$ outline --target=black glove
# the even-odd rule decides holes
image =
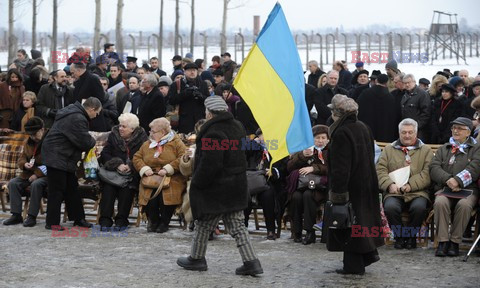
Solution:
[[[55,117],[57,113],[57,109],[50,109],[47,114],[48,117],[55,118]]]

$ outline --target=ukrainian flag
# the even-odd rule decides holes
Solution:
[[[301,63],[295,43],[280,4],[277,2],[260,33],[255,44],[251,49],[240,70],[234,82],[234,86],[248,105],[262,130],[265,141],[278,141],[278,149],[270,149],[269,151],[273,158],[272,163],[282,159],[292,153],[303,150],[313,145],[313,139],[309,117],[305,101],[305,82]]]

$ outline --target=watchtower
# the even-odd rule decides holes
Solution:
[[[428,39],[427,52],[428,56],[431,60],[432,65],[434,60],[438,59],[439,51],[441,49],[445,58],[445,51],[450,51],[450,55],[454,54],[457,60],[457,64],[459,64],[459,59],[463,59],[466,65],[465,49],[464,42],[462,40],[462,36],[459,32],[459,27],[457,21],[457,14],[452,14],[434,10],[432,21],[429,32],[427,35]],[[447,20],[442,21],[441,16],[447,16]]]

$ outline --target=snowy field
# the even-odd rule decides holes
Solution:
[[[466,62],[460,59],[459,64],[457,64],[456,58],[450,59],[449,54],[447,51],[445,60],[440,57],[431,66],[431,62],[425,63],[398,63],[398,67],[402,72],[414,74],[417,79],[422,78],[431,79],[436,72],[445,68],[451,69],[452,74],[455,70],[466,69],[469,71],[470,76],[476,76],[480,71],[480,58],[472,57],[467,57]],[[163,66],[163,70],[170,74],[172,74],[171,59],[174,55],[173,49],[164,47],[162,60]],[[149,57],[157,56],[157,49],[150,49],[150,55],[146,49],[136,49],[137,65],[141,66],[143,61],[147,61]],[[206,56],[207,62],[207,68],[211,63],[211,58],[216,55],[221,55],[220,47],[208,47]],[[329,51],[329,64],[326,63],[326,54],[323,50],[323,70],[326,71],[330,70],[332,65],[333,51]],[[371,72],[374,70],[379,70],[385,73],[385,63],[377,64],[365,64],[365,68]],[[235,55],[235,50],[232,45],[227,49],[232,55],[232,59],[238,63],[242,63],[242,54],[239,50]],[[203,46],[196,46],[193,53],[194,59],[201,58],[205,58]],[[309,50],[309,56],[308,60],[320,60],[320,52],[318,48]],[[8,54],[5,50],[0,53],[0,63],[2,70],[6,70],[6,65]],[[337,60],[344,60],[345,56],[345,51],[343,47],[336,47],[335,54]],[[305,48],[300,48],[299,55],[305,71],[306,69],[307,57]],[[349,70],[352,71],[356,68],[352,62],[352,53],[347,50],[347,60],[349,63]],[[49,56],[46,50],[43,50],[43,57],[45,60]],[[69,47],[68,53],[70,56],[76,47]],[[129,55],[133,55],[133,51],[128,49],[124,51]],[[57,67],[63,68],[67,63],[59,63]],[[244,56],[247,57],[249,47],[246,46]],[[29,53],[31,47],[22,47]],[[186,54],[188,49],[184,48],[184,54]],[[63,54],[67,51],[59,49]],[[371,52],[377,52],[373,48]],[[308,72],[304,75],[308,77]],[[412,51],[413,54],[418,51]]]

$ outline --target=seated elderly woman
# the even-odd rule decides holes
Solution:
[[[291,198],[291,210],[293,221],[294,242],[298,243],[302,242],[305,245],[315,243],[315,234],[314,225],[316,220],[317,208],[322,200],[327,198],[326,190],[322,191],[316,187],[312,190],[307,187],[307,189],[297,189],[293,194]],[[312,131],[314,138],[314,146],[303,151],[298,152],[292,155],[287,165],[288,172],[292,174],[297,169],[300,177],[304,177],[309,174],[320,176],[327,176],[327,151],[326,147],[329,141],[328,132],[328,127],[324,125],[317,125],[312,127]],[[302,229],[306,229],[306,236],[302,241]],[[292,175],[288,176],[291,180]]]
[[[435,255],[440,257],[449,256],[459,256],[459,244],[462,240],[462,235],[469,221],[473,207],[476,205],[478,198],[478,189],[476,182],[480,173],[480,147],[475,140],[470,136],[472,129],[472,122],[469,118],[459,117],[451,122],[452,126],[452,136],[448,142],[438,149],[434,157],[430,166],[430,176],[435,185],[436,196],[434,204],[434,218],[436,229],[436,233],[439,243]],[[450,234],[448,228],[453,213],[453,219],[450,229]]]
[[[431,182],[429,172],[429,166],[433,157],[433,153],[430,147],[424,144],[421,140],[417,138],[417,131],[418,125],[416,121],[410,118],[406,118],[399,123],[399,139],[392,143],[386,146],[381,155],[376,168],[380,188],[384,193],[384,210],[395,237],[395,243],[394,247],[397,249],[412,249],[416,248],[416,235],[419,230],[427,212],[427,205],[430,201],[428,191]],[[392,177],[388,174],[401,169],[408,169],[409,173],[408,178],[404,179],[404,182],[399,183],[400,179]],[[407,227],[403,227],[402,220],[402,211],[408,208],[409,216]]]
[[[102,150],[100,160],[106,170],[112,171],[116,171],[123,175],[133,175],[132,179],[126,187],[119,187],[102,181],[103,185],[103,189],[100,204],[100,216],[99,223],[102,228],[113,226],[112,216],[114,211],[114,202],[117,197],[118,203],[117,213],[115,217],[115,226],[122,230],[129,225],[128,217],[135,193],[137,193],[140,178],[137,173],[132,162],[133,155],[137,152],[148,137],[143,128],[139,126],[139,120],[136,115],[129,113],[124,113],[118,119],[120,124],[113,127],[106,144],[105,148]]]
[[[167,189],[164,187],[160,194],[156,197],[152,198],[155,193],[155,189],[149,189],[140,184],[139,199],[139,205],[142,207],[146,206],[146,212],[148,219],[148,224],[147,231],[162,233],[166,232],[172,216],[177,205],[182,204],[182,195],[185,191],[186,187],[186,177],[181,174],[179,170],[179,163],[180,159],[185,153],[186,147],[176,133],[172,131],[168,120],[164,117],[155,119],[149,124],[150,130],[150,137],[134,155],[133,162],[135,169],[139,171],[140,177],[150,176],[156,173],[161,176],[167,176],[171,177],[170,183]]]

